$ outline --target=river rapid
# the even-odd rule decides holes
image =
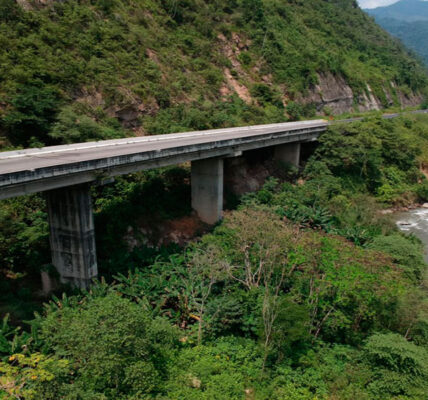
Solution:
[[[403,212],[397,213],[395,218],[398,228],[405,233],[412,233],[416,236],[422,241],[425,246],[425,252],[424,257],[426,262],[428,263],[428,208],[419,208]]]

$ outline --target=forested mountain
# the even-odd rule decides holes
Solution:
[[[377,23],[394,36],[400,39],[405,45],[416,53],[420,55],[423,60],[428,64],[428,2],[421,0],[402,0],[388,7],[382,7],[366,10],[366,12],[375,17]]]
[[[388,6],[381,7],[365,10],[375,17],[384,18],[389,18],[401,21],[411,22],[424,20],[428,22],[428,1],[424,0],[401,0]]]
[[[359,9],[355,0],[326,1],[316,0],[218,0],[214,1],[194,0],[86,0],[78,1],[0,0],[0,132],[4,146],[23,146],[73,142],[135,134],[139,135],[284,120],[318,112],[331,113],[376,109],[391,105],[416,105],[421,102],[427,79],[426,70]]]
[[[0,400],[427,400],[428,388],[428,275],[421,241],[399,232],[390,215],[393,209],[428,203],[428,114],[414,113],[387,120],[372,112],[359,122],[331,124],[316,142],[303,143],[299,167],[274,161],[272,148],[246,152],[224,160],[224,219],[215,226],[205,225],[191,209],[190,164],[144,171],[91,185],[99,276],[86,291],[61,284],[50,254],[46,197],[38,194],[0,201]],[[350,0],[15,0],[0,0],[0,121],[1,149],[218,127],[283,121],[312,115],[372,110],[388,106],[427,105],[427,69]]]
[[[395,19],[383,18],[378,17],[377,21],[382,27],[393,35],[397,37],[409,48],[421,56],[428,66],[428,20],[409,22],[400,21]]]

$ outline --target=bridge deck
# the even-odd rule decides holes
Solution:
[[[0,198],[4,198],[86,182],[94,180],[94,175],[113,176],[150,168],[213,157],[232,155],[236,152],[291,142],[298,142],[315,139],[329,124],[323,120],[309,121],[253,126],[141,137],[47,147],[39,149],[27,149],[0,153]]]
[[[0,153],[0,199],[64,187],[142,170],[209,158],[232,156],[242,151],[283,144],[315,140],[321,132],[326,130],[329,123],[324,120],[294,122],[190,132],[83,143],[13,151]],[[360,121],[363,117],[331,122],[329,124]],[[383,118],[388,119],[398,117],[401,113],[384,115]],[[410,114],[427,113],[428,109],[408,112]]]

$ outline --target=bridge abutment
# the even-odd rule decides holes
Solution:
[[[274,152],[274,157],[276,161],[283,163],[290,164],[298,168],[300,161],[301,143],[289,143],[276,146]]]
[[[76,287],[87,288],[92,278],[96,277],[98,272],[97,267],[94,227],[92,205],[89,184],[81,184],[46,192],[50,230],[50,241],[52,257],[52,262],[59,274],[62,283],[69,283]]]
[[[223,180],[224,176],[223,159],[219,158],[211,158],[191,162],[191,184],[192,206],[202,221],[209,224],[214,224],[222,218],[223,198]]]

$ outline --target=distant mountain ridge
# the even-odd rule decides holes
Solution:
[[[394,36],[398,38],[408,47],[418,54],[425,62],[428,66],[428,1],[420,0],[403,0],[386,7],[380,7],[373,9],[364,10],[370,15],[374,16],[377,23]]]
[[[376,9],[370,9],[364,10],[377,18],[388,18],[397,20],[402,21],[410,22],[419,21],[428,21],[428,1],[422,0],[401,0],[389,6],[374,8]]]

